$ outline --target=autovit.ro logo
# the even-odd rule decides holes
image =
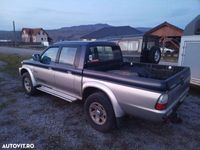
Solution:
[[[2,147],[2,149],[12,149],[10,148],[17,149],[33,149],[34,148],[34,144],[3,144]]]

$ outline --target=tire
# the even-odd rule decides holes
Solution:
[[[24,73],[22,76],[22,85],[24,89],[26,94],[30,95],[34,95],[36,92],[36,88],[34,87],[33,86],[31,78],[29,74],[30,73]]]
[[[93,128],[101,132],[107,132],[115,128],[116,128],[116,120],[113,108],[111,103],[108,97],[102,92],[96,92],[89,96],[88,97],[84,105],[84,109],[86,116],[87,120]]]
[[[153,63],[158,64],[161,58],[161,51],[159,47],[153,46],[150,50],[148,54],[148,59],[150,63]]]

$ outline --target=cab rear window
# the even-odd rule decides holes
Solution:
[[[114,60],[121,60],[121,56],[122,58],[120,48],[116,46],[94,46],[89,48],[88,62],[104,62]]]

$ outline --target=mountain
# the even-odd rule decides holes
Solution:
[[[106,27],[113,27],[107,24],[95,24],[93,25],[84,25],[68,27],[63,27],[59,29],[46,30],[46,31],[53,40],[53,42],[55,42],[63,40],[79,40],[81,36],[87,35],[95,31],[102,29]],[[14,38],[13,31],[0,31],[0,40],[13,40]],[[134,29],[136,29],[142,32],[145,32],[152,28],[140,27],[138,27]],[[16,37],[17,41],[21,41],[21,35],[20,37],[21,31],[16,31]]]
[[[147,27],[138,27],[134,28],[144,33],[152,29],[153,28]]]
[[[0,31],[0,40],[13,40],[14,39],[14,35],[13,31]],[[17,41],[20,41],[21,39],[20,31],[16,31],[16,33],[15,33]]]
[[[53,40],[53,42],[55,42],[63,40],[79,40],[82,36],[98,30],[105,27],[109,27],[111,25],[105,24],[96,24],[92,25],[84,25],[68,27],[63,27],[59,29],[47,30],[45,30]],[[13,31],[0,31],[0,40],[13,40],[14,38],[14,36]],[[16,37],[17,41],[21,41],[21,36],[20,38],[21,31],[16,31]]]
[[[59,29],[50,30],[46,30],[49,35],[53,40],[53,41],[70,40],[79,40],[80,38],[81,37],[92,32],[96,31],[105,27],[109,27],[111,25],[105,24],[96,24],[92,25],[84,25],[68,27],[64,27]]]
[[[89,34],[85,35],[82,37],[80,38],[85,39],[99,39],[113,37],[118,37],[128,35],[134,35],[141,34],[142,32],[132,27],[128,26],[112,26],[110,27],[106,27],[93,32]]]

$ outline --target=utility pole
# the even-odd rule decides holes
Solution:
[[[14,45],[15,48],[16,46],[16,36],[15,25],[15,21],[13,21],[13,35],[14,39],[13,37]]]

